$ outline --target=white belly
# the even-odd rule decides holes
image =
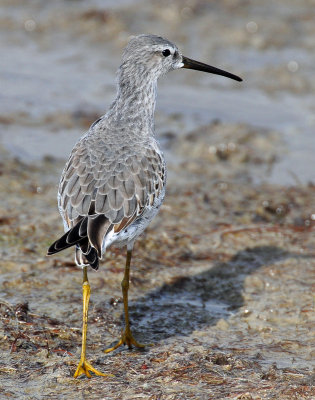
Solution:
[[[133,244],[137,237],[142,234],[149,224],[157,214],[163,202],[165,195],[165,186],[160,196],[155,199],[152,206],[147,206],[142,214],[130,225],[118,233],[114,233],[114,229],[106,235],[103,242],[102,250],[102,254],[106,252],[106,249],[110,247],[113,244],[118,247],[121,247],[129,244]]]

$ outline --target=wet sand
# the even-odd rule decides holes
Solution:
[[[204,1],[166,3],[163,9],[154,2],[141,3],[141,13],[126,0],[106,11],[96,2],[79,2],[74,13],[72,2],[63,1],[63,16],[52,2],[45,10],[40,3],[31,2],[28,12],[18,0],[14,10],[7,1],[0,27],[11,40],[2,46],[11,46],[11,78],[2,97],[0,164],[0,250],[1,254],[0,297],[0,398],[25,399],[275,399],[279,400],[314,399],[314,323],[315,189],[311,159],[313,141],[309,134],[312,128],[310,95],[313,90],[309,67],[314,48],[311,2],[301,1],[298,5],[290,0],[278,2],[273,10],[262,2],[227,1],[210,6]],[[124,250],[110,249],[99,271],[88,273],[92,291],[89,316],[88,357],[94,366],[115,377],[73,380],[73,375],[80,355],[81,333],[81,271],[74,265],[72,249],[47,259],[45,250],[63,231],[56,205],[57,185],[68,149],[109,103],[114,92],[113,73],[119,62],[120,50],[129,33],[148,31],[150,20],[154,34],[157,30],[185,45],[185,53],[193,58],[206,60],[209,51],[213,56],[213,63],[248,78],[245,88],[219,81],[210,82],[209,77],[183,73],[162,81],[157,112],[157,131],[166,152],[169,170],[166,200],[159,214],[136,245],[132,265],[130,293],[130,314],[135,335],[140,342],[154,344],[141,351],[122,348],[108,356],[102,352],[119,338],[123,322],[120,286],[124,267]],[[38,56],[23,74],[15,70],[19,47]],[[290,61],[298,62],[299,72],[293,72],[287,67]],[[255,93],[261,109],[249,108]],[[44,70],[42,62],[49,57],[53,64]],[[219,38],[203,39],[215,31],[220,32]],[[59,138],[64,146],[56,146],[58,154],[51,154]],[[278,54],[278,66],[269,61]],[[100,51],[113,56],[102,59]],[[88,57],[81,55],[82,49],[90,52]],[[208,89],[216,101],[205,95]],[[72,78],[65,72],[73,67]],[[13,83],[18,76],[23,84]]]
[[[66,251],[51,258],[45,258],[45,249],[61,232],[60,220],[56,210],[54,181],[60,172],[61,162],[47,160],[38,167],[32,167],[8,158],[1,166],[1,190],[8,194],[1,206],[1,256],[2,264],[1,287],[1,367],[3,395],[14,398],[76,398],[79,392],[82,398],[131,399],[137,398],[168,399],[186,398],[293,399],[311,399],[315,392],[312,385],[314,308],[312,289],[314,281],[314,223],[312,219],[314,192],[314,185],[288,187],[266,184],[254,185],[250,176],[252,168],[267,168],[272,153],[264,151],[265,160],[258,158],[259,148],[251,145],[260,141],[261,149],[270,147],[270,137],[264,132],[246,133],[246,126],[210,126],[176,141],[176,153],[183,159],[171,168],[167,198],[159,215],[136,246],[131,275],[131,320],[138,339],[144,343],[154,343],[143,351],[122,349],[106,356],[102,351],[118,338],[122,324],[122,309],[120,287],[124,262],[124,251],[110,250],[100,270],[89,274],[92,290],[89,320],[88,355],[96,367],[116,377],[73,380],[72,376],[80,354],[81,298],[81,272],[74,266],[72,250]],[[214,139],[210,144],[207,129],[225,131],[225,139],[217,148]],[[230,144],[230,150],[223,151],[223,143]]]

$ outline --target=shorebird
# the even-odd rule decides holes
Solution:
[[[58,193],[58,207],[64,223],[65,234],[50,246],[47,254],[50,255],[75,245],[75,263],[83,269],[83,319],[81,357],[74,378],[84,374],[90,379],[92,373],[103,376],[107,375],[94,368],[86,359],[86,350],[88,307],[90,295],[90,287],[87,274],[88,266],[97,271],[100,262],[110,245],[126,246],[127,252],[124,276],[121,283],[124,307],[125,328],[118,343],[104,352],[110,352],[122,345],[145,347],[134,339],[130,328],[128,310],[128,296],[130,264],[135,241],[156,215],[164,199],[166,180],[166,168],[164,158],[154,134],[154,116],[157,80],[161,76],[170,71],[185,68],[221,75],[239,81],[243,81],[239,77],[230,73],[183,56],[175,44],[164,38],[154,35],[139,35],[130,40],[123,53],[122,62],[118,70],[118,85],[116,98],[105,115],[92,124],[89,130],[75,145],[66,164],[61,177]]]

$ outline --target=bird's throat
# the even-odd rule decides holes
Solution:
[[[116,121],[124,122],[124,124],[136,126],[143,131],[144,135],[147,130],[153,131],[154,121],[154,115],[156,100],[156,93],[157,79],[151,79],[149,76],[139,77],[130,76],[126,77],[120,74],[119,78],[117,96],[110,109],[110,114],[114,117]]]

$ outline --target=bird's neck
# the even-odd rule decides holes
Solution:
[[[147,75],[132,74],[124,74],[123,71],[119,71],[118,80],[118,87],[116,99],[112,104],[108,113],[113,121],[118,124],[122,124],[127,128],[129,127],[144,135],[153,134],[154,122],[154,115],[156,99],[156,88],[157,80]]]

